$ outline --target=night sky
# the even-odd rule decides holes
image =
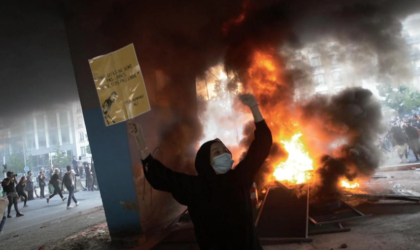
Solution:
[[[0,64],[0,75],[1,79],[0,90],[1,95],[0,122],[4,126],[16,117],[27,115],[34,111],[43,109],[55,104],[69,101],[78,100],[78,94],[66,36],[65,28],[60,7],[56,1],[46,0],[48,1],[2,1],[0,11],[0,53],[1,57]]]

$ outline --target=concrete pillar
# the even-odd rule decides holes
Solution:
[[[66,28],[70,51],[80,98],[83,114],[96,171],[105,213],[110,234],[113,240],[121,237],[132,236],[141,234],[140,214],[137,210],[137,201],[132,168],[131,166],[130,153],[125,122],[106,127],[88,62],[89,59],[116,49],[109,42],[101,41],[101,35],[92,22],[84,20],[90,13],[91,9],[95,12],[96,7],[92,9],[88,2],[77,2],[65,0],[64,5],[72,16],[66,19]],[[87,9],[86,15],[81,14]]]
[[[90,1],[79,1],[63,0],[67,12],[66,23],[66,31],[83,113],[102,197],[105,213],[112,238],[145,232],[156,229],[172,221],[186,209],[175,201],[171,194],[153,190],[145,179],[134,140],[128,135],[125,122],[106,127],[90,69],[88,59],[112,52],[129,44],[134,44],[145,81],[152,111],[134,119],[142,124],[149,147],[152,152],[159,146],[160,160],[170,168],[178,172],[195,173],[194,167],[186,164],[170,164],[177,162],[192,163],[195,156],[195,148],[190,144],[177,145],[170,140],[163,141],[163,128],[168,129],[167,133],[179,131],[189,131],[172,137],[197,139],[199,131],[196,104],[195,75],[186,68],[181,68],[177,74],[171,74],[166,85],[157,89],[155,71],[162,66],[155,60],[156,54],[147,53],[148,45],[141,29],[147,21],[139,19],[138,12],[133,10],[129,15],[122,11],[116,11],[113,0],[103,0],[100,5]],[[133,9],[142,10],[142,2],[132,3],[122,3],[125,11]],[[183,161],[177,161],[182,153]]]
[[[34,128],[35,144],[35,149],[39,149],[38,134],[37,126],[36,122],[36,118],[34,115],[33,120],[34,124]]]
[[[60,119],[59,112],[57,112],[56,115],[57,123],[58,139],[58,145],[61,146],[62,144],[61,128]]]
[[[45,132],[46,144],[46,148],[49,148],[50,147],[49,142],[49,135],[48,128],[47,115],[44,115],[44,120]]]

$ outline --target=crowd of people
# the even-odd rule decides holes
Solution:
[[[74,207],[70,205],[72,200],[77,207],[79,204],[74,194],[79,187],[79,190],[90,191],[98,190],[98,186],[97,182],[95,169],[93,161],[91,163],[85,162],[77,161],[74,156],[72,163],[73,167],[68,165],[64,171],[62,171],[58,168],[49,167],[41,169],[37,177],[34,178],[31,171],[20,177],[12,171],[7,171],[6,178],[2,181],[1,186],[0,194],[2,194],[0,200],[8,202],[7,208],[0,223],[0,234],[2,231],[7,217],[8,218],[12,218],[12,205],[16,213],[17,218],[25,215],[19,211],[18,200],[23,201],[23,207],[28,207],[28,201],[35,199],[34,196],[35,193],[36,198],[42,199],[46,198],[47,204],[57,193],[63,202],[67,199],[67,210]],[[85,179],[87,185],[83,186],[81,183],[80,179]],[[68,193],[68,197],[63,197],[63,192],[65,189]],[[37,194],[37,185],[39,188],[39,195]],[[45,195],[47,191],[49,195]]]
[[[389,130],[382,139],[381,137],[380,146],[381,150],[386,156],[390,153],[395,149],[400,159],[400,163],[409,163],[409,152],[412,151],[416,160],[416,161],[420,161],[420,119],[419,115],[415,114],[414,116],[410,117],[397,118],[389,123]]]

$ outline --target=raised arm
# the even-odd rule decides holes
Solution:
[[[238,171],[245,185],[251,187],[252,183],[254,180],[256,174],[262,165],[269,154],[271,149],[272,143],[272,136],[271,132],[264,119],[259,109],[258,104],[253,95],[242,95],[239,97],[243,104],[249,107],[253,115],[256,128],[254,132],[254,139],[249,148],[245,157],[238,166]]]
[[[147,144],[143,135],[143,132],[140,125],[132,121],[128,121],[127,123],[128,127],[128,131],[135,139],[137,148],[140,154],[141,159],[142,161],[146,159],[150,154],[149,150],[148,149]]]
[[[142,160],[144,173],[146,178],[152,187],[158,190],[163,191],[170,192],[176,200],[180,203],[184,205],[190,205],[193,200],[194,192],[199,190],[200,186],[196,176],[189,175],[181,173],[175,172],[165,166],[160,162],[150,155],[144,160]]]
[[[195,176],[175,172],[165,166],[159,161],[153,158],[153,157],[149,152],[140,126],[132,122],[128,122],[128,127],[130,134],[134,136],[137,142],[136,142],[142,161],[144,173],[146,178],[152,187],[158,190],[163,191],[170,192],[178,202],[184,205],[189,205],[193,199],[193,192],[200,190],[200,183]]]

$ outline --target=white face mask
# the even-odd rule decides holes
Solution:
[[[213,158],[214,165],[213,167],[216,172],[221,173],[223,174],[227,172],[231,169],[234,162],[232,159],[230,154],[229,153],[225,153]]]

